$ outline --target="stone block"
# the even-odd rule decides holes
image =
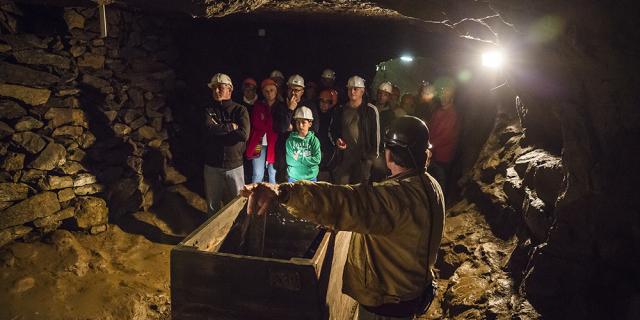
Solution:
[[[79,126],[60,126],[55,129],[52,134],[53,137],[63,136],[74,137],[78,137],[82,135],[84,130],[83,131],[83,127]]]
[[[58,55],[46,52],[46,51],[38,49],[29,50],[13,51],[14,56],[18,62],[23,64],[38,65],[44,65],[53,66],[62,69],[69,69],[71,65],[70,61],[68,58]]]
[[[107,226],[105,223],[104,225],[92,226],[90,230],[90,234],[95,235],[106,231],[107,230]]]
[[[45,113],[44,118],[50,121],[51,126],[54,128],[67,124],[77,126],[81,126],[87,128],[88,124],[86,115],[83,110],[72,108],[51,108]]]
[[[59,89],[57,93],[56,92],[56,96],[65,97],[63,96],[75,95],[80,93],[80,89],[74,88],[68,88],[66,89]]]
[[[77,57],[76,58],[82,55],[86,52],[86,46],[82,45],[73,45],[69,50],[69,51],[73,57]]]
[[[57,223],[59,221],[73,217],[75,213],[75,207],[69,207],[64,209],[60,210],[49,216],[44,217],[36,219],[33,223],[35,227],[41,228],[47,226]]]
[[[65,164],[61,165],[60,168],[65,174],[69,175],[73,175],[81,171],[86,171],[86,169],[81,163],[74,161],[70,161],[70,160],[65,162]]]
[[[36,154],[41,151],[45,148],[46,144],[45,140],[39,135],[32,132],[28,131],[26,132],[22,132],[16,133],[12,135],[12,141],[14,142],[23,149],[32,154]]]
[[[82,78],[82,83],[86,84],[97,89],[101,90],[101,92],[105,92],[104,88],[110,87],[111,86],[110,82],[101,78],[93,76],[88,74],[84,74]]]
[[[27,115],[27,111],[23,108],[17,103],[13,101],[9,100],[0,101],[0,119],[15,119],[20,118]]]
[[[80,161],[84,160],[86,156],[86,152],[79,148],[69,148],[68,153],[68,160],[76,161]]]
[[[146,126],[144,126],[140,127],[134,134],[134,139],[138,140],[139,141],[148,140],[146,141],[155,139],[158,135],[156,131],[153,127],[144,125]]]
[[[12,172],[20,170],[24,168],[24,166],[25,154],[12,152],[8,152],[1,164],[0,168],[6,171]]]
[[[75,198],[75,193],[73,188],[68,188],[58,191],[58,198],[59,202],[65,202]]]
[[[46,177],[40,181],[39,186],[42,190],[55,190],[60,189],[69,188],[73,186],[73,178],[70,176],[51,176]]]
[[[74,29],[84,29],[85,23],[85,17],[73,9],[70,9],[66,8],[64,14],[64,19],[67,24],[69,30]]]
[[[16,226],[2,230],[0,230],[0,248],[14,240],[22,237],[30,232],[33,228],[26,226],[19,225],[21,226]]]
[[[86,195],[91,195],[103,192],[105,189],[104,185],[96,183],[95,184],[91,184],[78,187],[74,187],[74,193],[79,196]]]
[[[50,142],[45,148],[38,156],[38,157],[29,164],[29,168],[32,168],[42,170],[52,170],[57,167],[65,163],[66,159],[66,150],[63,146],[53,142]]]
[[[13,98],[22,101],[27,104],[35,106],[45,104],[48,100],[51,94],[51,91],[47,89],[42,89],[29,87],[18,85],[6,84],[0,83],[0,96],[5,96]]]
[[[164,168],[163,175],[164,183],[167,185],[174,185],[183,183],[187,181],[187,178],[177,170],[174,167],[166,165]]]
[[[132,131],[130,127],[124,124],[120,123],[115,123],[112,128],[114,132],[114,134],[118,137],[123,137],[128,136],[131,132]]]
[[[23,66],[2,61],[0,61],[0,79],[6,79],[6,82],[14,84],[30,86],[41,86],[46,87],[54,85],[61,82],[61,78],[55,75],[45,72],[36,70]]]
[[[29,186],[23,183],[0,183],[0,201],[6,202],[11,201],[16,201],[23,200],[27,198],[30,190]]]
[[[7,43],[12,47],[14,51],[21,51],[27,49],[31,49],[35,48],[46,49],[48,46],[47,42],[35,35],[30,33],[23,33],[21,34],[1,34],[0,38]]]
[[[143,126],[147,123],[147,119],[143,116],[141,116],[129,124],[132,130],[136,130]]]
[[[89,173],[84,173],[76,176],[74,180],[73,185],[74,187],[78,187],[96,183],[97,181],[97,177]]]
[[[74,219],[76,227],[83,229],[89,229],[94,226],[103,225],[108,222],[108,209],[105,200],[95,197],[88,196],[86,197],[80,197],[76,203],[75,208],[75,215]]]
[[[84,55],[80,56],[80,57],[77,62],[79,67],[84,67],[96,69],[103,69],[104,67],[105,59],[104,55],[100,55],[93,53],[85,53]]]
[[[94,134],[89,131],[85,131],[82,135],[79,136],[77,140],[81,148],[85,149],[89,149],[96,142],[96,138]]]
[[[13,135],[15,131],[13,128],[4,122],[0,121],[0,139],[4,139],[6,137]]]
[[[39,181],[45,178],[46,174],[46,172],[41,170],[33,169],[28,169],[30,170],[26,170],[22,171],[22,175],[19,181],[30,184],[35,184]]]
[[[16,123],[14,127],[16,131],[29,131],[42,128],[44,126],[43,122],[40,121],[32,117],[28,116],[21,119]]]
[[[58,201],[57,193],[47,191],[33,196],[14,205],[6,209],[0,216],[0,229],[23,224],[35,220],[35,219],[48,216],[60,210],[60,205]]]

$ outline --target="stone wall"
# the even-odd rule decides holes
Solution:
[[[187,179],[171,166],[172,157],[168,140],[172,130],[172,111],[168,104],[176,84],[176,75],[171,67],[177,56],[171,45],[170,24],[162,20],[109,7],[108,12],[108,37],[100,38],[97,10],[93,8],[50,8],[47,17],[53,21],[37,21],[41,24],[65,23],[69,30],[61,34],[36,34],[23,32],[34,19],[29,17],[31,7],[4,3],[0,7],[0,196],[0,246],[20,237],[36,238],[61,226],[96,233],[105,230],[107,223],[127,213],[149,208],[162,187],[183,183]]]

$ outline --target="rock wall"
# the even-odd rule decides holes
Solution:
[[[627,26],[628,7],[632,3],[624,1],[613,5],[584,1],[570,1],[565,3],[510,1],[492,1],[492,8],[512,27],[501,29],[500,42],[510,47],[513,58],[508,75],[509,83],[519,97],[513,105],[518,111],[520,119],[503,119],[497,123],[473,174],[472,182],[467,190],[490,208],[495,228],[508,236],[516,234],[520,243],[512,258],[510,267],[522,278],[521,290],[543,316],[551,318],[602,318],[635,319],[640,315],[640,278],[637,271],[640,266],[640,229],[639,200],[633,191],[640,180],[640,174],[636,161],[640,148],[634,137],[640,132],[637,89],[639,81],[636,73],[638,48],[633,45],[640,35],[637,29]]]
[[[168,140],[172,130],[172,111],[168,104],[176,84],[176,77],[172,67],[177,55],[173,50],[171,32],[166,31],[172,26],[165,21],[113,8],[107,9],[108,37],[100,38],[97,10],[93,8],[46,8],[48,21],[36,20],[30,14],[33,7],[15,5],[9,2],[0,6],[0,195],[0,246],[20,237],[36,238],[61,226],[97,233],[105,230],[107,222],[130,212],[149,208],[163,187],[185,182],[186,178],[171,165],[172,157]],[[69,29],[61,34],[53,32],[40,34],[24,32],[34,23],[45,25],[63,24]]]

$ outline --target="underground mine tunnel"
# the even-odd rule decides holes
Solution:
[[[339,105],[347,102],[347,80],[355,75],[365,78],[365,99],[376,104],[378,87],[386,80],[398,86],[400,94],[416,94],[421,82],[455,84],[454,103],[459,123],[457,145],[445,184],[446,218],[434,269],[437,288],[432,304],[418,319],[640,319],[640,216],[637,196],[640,116],[638,109],[638,30],[633,23],[632,1],[604,4],[596,1],[535,2],[515,1],[270,1],[21,0],[0,2],[0,319],[310,319],[315,318],[354,319],[358,305],[340,290],[342,270],[349,248],[350,233],[332,232],[278,210],[261,217],[245,215],[244,198],[236,198],[213,218],[208,214],[203,175],[205,155],[200,128],[204,108],[214,102],[208,84],[215,73],[229,74],[234,86],[232,100],[242,102],[242,82],[251,76],[259,85],[276,68],[287,77],[297,73],[318,86],[324,69],[335,70]],[[481,58],[500,51],[503,62],[498,66]]]

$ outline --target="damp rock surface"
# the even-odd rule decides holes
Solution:
[[[169,319],[170,309],[169,300],[169,253],[172,246],[150,242],[141,236],[126,233],[114,225],[109,225],[106,231],[95,235],[57,230],[42,242],[28,243],[14,242],[0,249],[0,300],[3,306],[0,310],[0,319],[89,319]]]

